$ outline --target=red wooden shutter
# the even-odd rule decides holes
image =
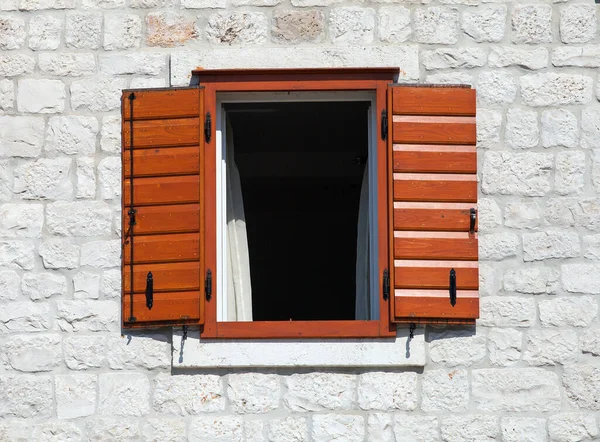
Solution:
[[[201,134],[203,123],[203,90],[198,88],[175,89],[164,89],[123,91],[122,100],[122,168],[123,172],[122,227],[124,245],[122,256],[122,315],[124,327],[151,327],[167,325],[199,324],[203,318],[203,268],[203,214],[202,181],[200,175],[203,157],[203,138]],[[132,217],[130,212],[133,207],[135,224],[131,225]],[[147,302],[151,291],[152,305]],[[149,273],[153,276],[149,284]]]
[[[392,320],[396,322],[472,322],[479,316],[478,283],[478,250],[477,223],[471,231],[471,208],[477,210],[476,105],[475,90],[465,87],[424,87],[392,86],[388,98],[391,154],[389,160],[392,200],[390,210],[390,252],[394,294],[391,298]],[[452,268],[455,272],[456,302],[453,307],[450,298]]]

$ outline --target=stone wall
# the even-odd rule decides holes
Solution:
[[[576,441],[597,440],[600,409],[600,326],[597,307],[600,290],[600,46],[597,6],[592,1],[564,0],[520,2],[471,0],[29,0],[0,0],[0,440],[311,441]],[[120,89],[128,87],[148,87],[189,84],[191,68],[377,66],[400,66],[400,82],[471,83],[478,88],[478,123],[480,199],[481,316],[476,329],[425,329],[424,368],[314,368],[192,369],[172,368],[172,330],[120,336],[120,259]]]

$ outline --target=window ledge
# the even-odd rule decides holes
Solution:
[[[173,329],[173,360],[172,364],[174,368],[217,368],[240,367],[407,367],[423,367],[426,361],[423,329],[416,329],[413,337],[409,342],[407,330],[399,330],[396,339],[381,339],[275,340],[199,340],[198,329],[190,329],[181,352],[182,333],[181,328]]]

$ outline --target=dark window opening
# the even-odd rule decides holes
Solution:
[[[248,240],[252,295],[253,320],[257,321],[276,320],[342,320],[355,319],[357,231],[361,189],[368,151],[368,102],[298,102],[292,103],[242,103],[225,105],[233,132],[235,161],[240,174]]]

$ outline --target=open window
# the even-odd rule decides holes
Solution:
[[[177,90],[123,92],[124,237],[123,284],[123,327],[199,324],[204,338],[394,337],[396,322],[429,322],[472,323],[478,317],[477,278],[477,198],[475,140],[475,92],[468,87],[422,87],[393,85],[398,68],[368,69],[193,71],[199,86]]]

